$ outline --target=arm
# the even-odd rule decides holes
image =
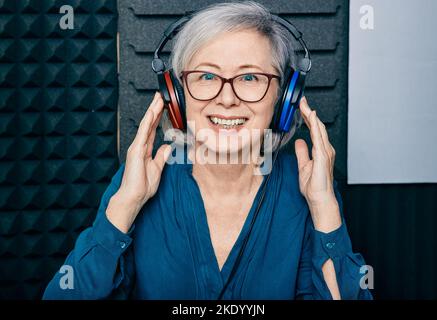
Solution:
[[[115,227],[107,218],[106,212],[112,197],[118,189],[124,169],[123,164],[114,176],[102,197],[96,218],[93,226],[85,230],[79,235],[74,248],[67,257],[63,265],[69,267],[61,272],[57,272],[46,288],[43,299],[100,299],[108,297],[116,289],[128,285],[133,277],[133,257],[130,246],[132,241],[131,232],[125,234]]]
[[[130,236],[134,221],[142,207],[157,191],[163,168],[171,152],[171,147],[163,144],[152,158],[153,143],[165,103],[157,92],[152,102],[140,123],[137,133],[127,152],[125,165],[120,168],[103,196],[96,220],[92,227],[87,229],[80,234],[74,249],[69,255],[65,263],[74,276],[71,280],[74,288],[68,289],[61,285],[67,275],[57,273],[48,286],[44,295],[44,299],[96,299],[109,297],[123,283],[131,283],[133,272],[133,255],[130,247],[132,240]]]
[[[364,276],[360,271],[361,266],[366,265],[363,257],[359,254],[353,253],[351,243],[343,217],[342,200],[339,192],[335,188],[335,193],[338,201],[341,217],[341,224],[337,229],[327,232],[323,232],[316,229],[309,213],[306,222],[304,243],[302,251],[301,260],[299,266],[298,281],[296,297],[300,299],[372,299],[372,295],[368,289],[362,289],[360,286],[360,279]]]
[[[310,131],[312,143],[312,158],[310,160],[308,146],[303,139],[296,140],[295,147],[298,163],[300,191],[308,204],[311,218],[307,218],[305,236],[298,281],[298,297],[311,297],[319,299],[350,299],[371,298],[370,292],[360,289],[360,281],[361,275],[359,271],[364,262],[361,256],[353,254],[350,241],[343,218],[341,198],[336,187],[334,175],[335,150],[329,141],[328,135],[325,125],[318,119],[315,111],[310,108],[304,96],[299,103],[302,116]]]

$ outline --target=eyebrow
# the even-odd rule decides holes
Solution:
[[[221,70],[220,66],[217,65],[212,63],[206,62],[205,63],[201,63],[197,65],[194,69],[196,69],[201,66],[209,66],[215,68],[219,70]],[[261,70],[259,71],[264,71],[262,68],[256,65],[252,64],[244,64],[246,65],[242,65],[237,69],[242,69],[255,68]]]

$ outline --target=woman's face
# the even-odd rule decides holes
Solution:
[[[248,141],[248,135],[259,133],[263,134],[264,129],[268,128],[272,117],[279,84],[278,79],[272,79],[268,91],[262,100],[258,102],[245,102],[240,100],[233,91],[229,83],[225,83],[222,90],[216,98],[208,101],[200,101],[193,98],[188,91],[184,82],[184,90],[187,107],[187,119],[191,132],[195,134],[197,144],[201,143],[207,149],[216,153],[233,153],[238,152],[245,148],[249,148],[251,143],[259,142],[259,137]],[[260,73],[279,74],[272,64],[271,46],[267,38],[254,30],[242,30],[228,33],[224,33],[210,41],[198,50],[186,67],[186,71],[197,70],[210,72],[226,78],[230,78],[240,74]],[[243,79],[250,81],[254,78],[249,76]],[[235,120],[229,127],[230,122],[225,122],[231,119]],[[206,79],[210,80],[211,75],[206,74]]]

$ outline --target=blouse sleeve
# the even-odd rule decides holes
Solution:
[[[116,298],[126,296],[130,290],[133,277],[133,254],[130,246],[132,241],[131,234],[134,227],[126,234],[117,229],[106,217],[106,209],[111,197],[119,189],[124,169],[124,163],[112,178],[111,182],[102,196],[96,219],[92,226],[86,229],[79,235],[74,248],[69,254],[59,272],[56,273],[44,292],[43,299],[93,299]]]
[[[299,266],[296,297],[298,299],[308,299],[331,300],[332,296],[324,279],[322,267],[327,260],[331,259],[334,265],[336,276],[341,298],[345,300],[356,299],[371,300],[372,296],[369,290],[365,288],[361,288],[362,278],[366,275],[360,272],[361,268],[366,263],[360,253],[353,253],[350,238],[348,234],[343,214],[343,206],[341,197],[337,187],[337,182],[334,181],[335,192],[342,217],[342,225],[337,229],[329,233],[325,233],[315,230],[309,213],[307,217],[303,250]]]

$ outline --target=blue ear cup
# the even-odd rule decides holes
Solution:
[[[306,73],[301,71],[297,71],[290,67],[287,72],[285,76],[286,80],[283,86],[282,95],[278,102],[278,106],[275,106],[275,111],[274,116],[272,120],[272,128],[274,132],[280,133],[289,132],[291,127],[295,112],[299,106],[300,99],[303,95]]]

